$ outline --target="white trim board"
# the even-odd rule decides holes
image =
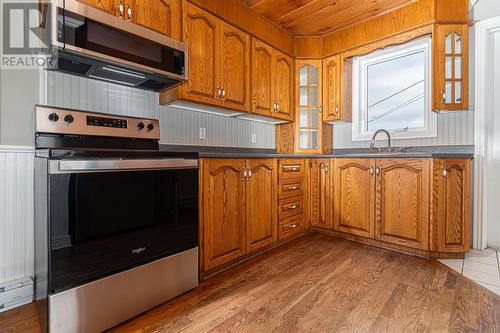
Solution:
[[[475,66],[475,128],[474,193],[473,224],[473,248],[482,250],[486,248],[487,242],[487,203],[488,177],[487,159],[488,159],[488,135],[487,127],[490,114],[493,110],[494,106],[494,74],[492,70],[494,63],[494,54],[493,49],[495,46],[494,34],[500,33],[500,16],[476,23]]]

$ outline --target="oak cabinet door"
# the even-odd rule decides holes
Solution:
[[[246,185],[246,201],[247,243],[247,252],[249,253],[262,248],[273,244],[277,239],[277,208],[276,210],[278,188],[277,183],[277,160],[268,159],[258,160],[248,160],[248,168],[251,172]]]
[[[268,116],[273,116],[274,105],[273,94],[273,84],[275,68],[274,63],[274,49],[268,45],[263,43],[256,39],[252,38],[252,112]]]
[[[277,106],[273,109],[274,113],[274,117],[291,121],[293,118],[294,82],[294,62],[292,58],[276,50],[275,51],[275,60],[276,74],[274,80],[274,102]]]
[[[134,6],[133,16],[132,19],[134,23],[141,25],[161,33],[174,39],[181,40],[181,4],[180,0],[150,0],[146,1],[142,0],[133,0]]]
[[[311,184],[311,225],[326,228],[333,228],[333,206],[332,197],[333,179],[331,170],[333,169],[332,160],[328,159],[315,159],[312,161]]]
[[[219,31],[220,23],[217,18],[202,10],[186,1],[183,1],[183,21],[184,25],[183,41],[186,42],[188,51],[188,82],[183,86],[185,98],[193,101],[215,105],[220,104],[218,97],[219,69]]]
[[[337,55],[323,60],[323,121],[332,121],[342,119],[341,107],[340,102],[341,104],[341,71],[340,56]]]
[[[434,48],[434,68],[433,73],[434,77],[433,84],[434,89],[433,104],[433,109],[442,111],[451,110],[468,110],[468,25],[444,24],[437,24],[434,28],[433,38]]]
[[[120,15],[119,12],[119,7],[121,3],[123,10],[124,13],[125,9],[125,0],[119,1],[121,0],[76,0],[80,2],[94,7],[105,11],[111,14],[116,15]]]
[[[440,159],[434,161],[434,188],[433,192],[434,216],[434,228],[436,243],[432,250],[440,252],[467,252],[470,247],[469,241],[470,215],[470,210],[471,192],[470,194],[471,161],[463,159]]]
[[[375,205],[374,190],[375,186],[374,163],[374,159],[335,159],[334,162],[334,213],[334,229],[338,231],[360,236],[374,238],[374,209]]]
[[[245,182],[242,177],[245,166],[245,160],[222,159],[211,159],[205,161],[203,179],[203,245],[204,269],[209,270],[242,256],[246,253],[245,217]]]
[[[250,111],[250,55],[251,47],[250,36],[242,31],[224,22],[221,22],[221,43],[220,47],[221,53],[221,82],[220,86],[222,91],[222,102],[224,106],[233,109],[244,111]]]
[[[376,234],[376,239],[398,245],[424,250],[428,250],[429,232],[429,208],[430,160],[422,159],[381,159],[376,161]]]

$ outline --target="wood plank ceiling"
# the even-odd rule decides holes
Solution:
[[[306,36],[323,35],[342,28],[398,8],[416,0],[240,0],[259,14],[267,18],[284,29],[297,36]]]

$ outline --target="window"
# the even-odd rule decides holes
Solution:
[[[373,133],[379,129],[387,129],[393,138],[412,138],[433,137],[437,136],[437,115],[431,111],[431,79],[431,37],[426,37],[402,45],[391,47],[363,56],[355,58],[353,64],[353,141],[362,141],[371,140]]]

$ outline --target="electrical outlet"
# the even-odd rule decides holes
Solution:
[[[202,140],[206,140],[206,128],[199,128],[199,139]]]
[[[255,144],[256,142],[257,144],[257,137],[256,133],[252,133],[251,136],[251,142]]]

